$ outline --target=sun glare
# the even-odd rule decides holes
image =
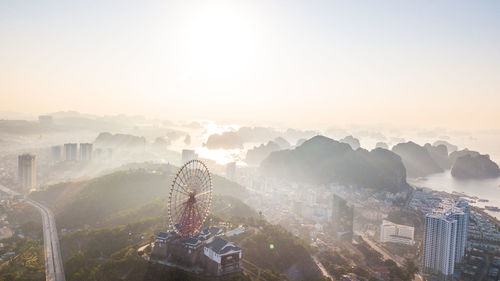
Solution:
[[[226,8],[215,7],[211,7],[193,14],[185,32],[186,58],[186,67],[191,71],[197,74],[202,74],[206,79],[223,78],[231,78],[242,73],[248,69],[255,54],[255,47],[256,37],[250,21],[240,12]]]

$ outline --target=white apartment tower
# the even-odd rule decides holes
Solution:
[[[467,242],[468,223],[470,214],[470,210],[469,206],[467,202],[458,202],[453,208],[453,218],[457,220],[457,238],[455,259],[455,263],[460,263],[465,255],[465,253]]]
[[[423,262],[424,270],[431,273],[440,273],[446,276],[453,275],[455,263],[460,262],[465,254],[467,235],[468,216],[469,208],[467,202],[461,202],[457,204],[443,204],[440,209],[426,215],[424,241]]]

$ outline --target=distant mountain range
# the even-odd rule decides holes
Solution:
[[[114,147],[123,148],[140,147],[144,147],[146,144],[146,139],[143,137],[135,136],[128,134],[113,134],[106,132],[102,132],[104,133],[100,133],[94,142],[95,147]]]
[[[491,178],[500,176],[500,170],[498,165],[490,159],[489,155],[485,155],[469,153],[462,156],[458,157],[455,161],[451,171],[452,176],[458,178],[470,179],[471,178]]]
[[[340,140],[340,142],[345,143],[350,145],[353,150],[355,150],[359,148],[360,147],[360,143],[359,139],[352,137],[354,136],[349,135]]]
[[[443,172],[451,168],[451,173],[453,177],[465,179],[476,179],[497,177],[500,176],[500,171],[497,164],[492,161],[488,155],[482,155],[478,152],[466,149],[458,151],[454,151],[448,155],[448,148],[455,150],[457,147],[447,142],[437,142],[433,145],[427,143],[423,147],[413,142],[401,143],[393,147],[391,150],[400,156],[406,168],[407,176],[412,177],[423,177],[431,174]]]
[[[354,150],[348,145],[323,136],[315,136],[294,149],[282,150],[271,153],[260,165],[260,169],[265,175],[293,180],[301,182],[308,182],[320,184],[338,183],[345,184],[352,184],[365,187],[396,192],[405,190],[409,187],[406,181],[406,171],[400,157],[396,154],[388,150],[377,148],[371,151],[360,149]]]
[[[392,149],[392,151],[400,156],[406,169],[407,176],[412,177],[422,177],[430,174],[442,172],[445,170],[432,158],[431,154],[435,155],[436,150],[431,147],[428,149],[417,144],[413,142],[408,142],[406,143],[402,143],[395,145]],[[438,154],[434,156],[437,157]],[[446,154],[447,157],[447,151]]]
[[[239,149],[243,148],[244,141],[243,140],[236,132],[232,132],[230,131],[228,132],[224,132],[220,134],[213,134],[208,137],[207,142],[203,145],[205,146],[209,149],[232,149],[239,148]]]
[[[281,137],[278,137],[272,141],[270,141],[266,144],[262,144],[253,148],[248,150],[246,155],[245,162],[252,166],[258,166],[270,153],[284,149],[287,149],[291,147],[290,143]]]
[[[270,141],[266,144],[261,144],[261,145],[248,150],[246,156],[245,161],[248,165],[257,166],[270,154],[273,152],[278,151],[281,149],[280,145],[272,141]]]

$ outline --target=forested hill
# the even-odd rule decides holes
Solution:
[[[159,207],[164,208],[167,204],[166,200],[177,168],[170,166],[166,166],[161,169],[145,169],[141,168],[115,172],[87,181],[62,183],[51,186],[45,190],[32,193],[30,197],[50,207],[55,212],[58,228],[80,228],[87,224],[93,227],[105,224],[112,218],[122,213],[134,216],[134,212],[152,210],[158,210]],[[246,193],[245,188],[220,176],[214,175],[213,180],[214,196],[232,196],[242,198]]]

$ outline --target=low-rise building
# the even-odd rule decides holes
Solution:
[[[381,227],[380,234],[380,239],[383,244],[389,242],[410,245],[414,245],[415,241],[414,240],[414,227],[403,225],[396,224],[387,220],[383,220]]]
[[[204,254],[208,259],[207,264],[207,268],[210,273],[214,275],[222,275],[228,273],[232,273],[236,272],[241,271],[241,267],[240,263],[242,256],[242,249],[234,244],[220,237],[216,237],[206,244],[204,248]]]

